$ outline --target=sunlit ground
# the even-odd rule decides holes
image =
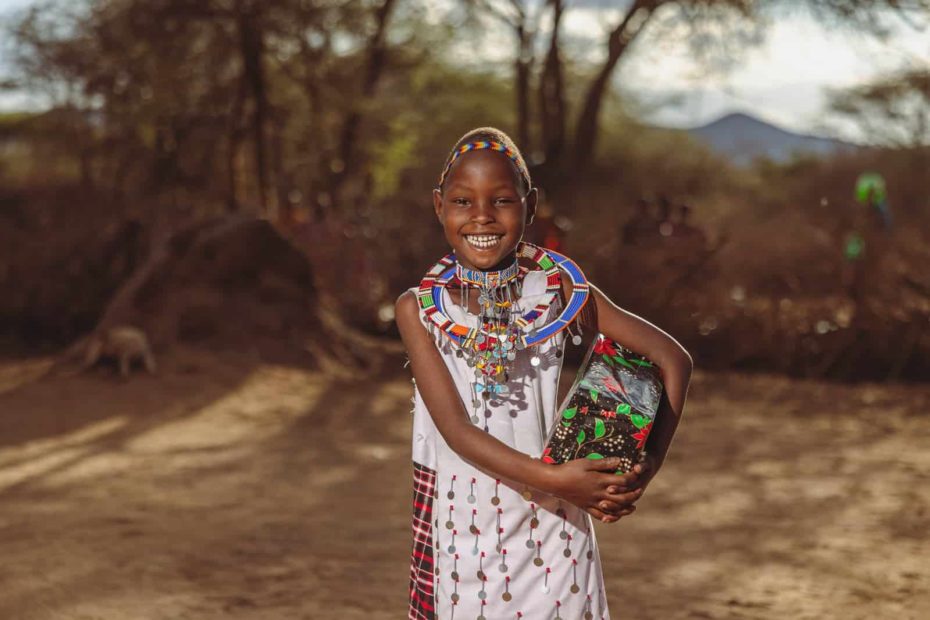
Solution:
[[[122,384],[102,371],[84,376],[38,378],[41,363],[6,365],[0,405],[0,617],[22,619],[326,618],[392,620],[405,617],[409,546],[411,384],[404,376],[384,381],[336,379],[323,374],[192,353],[154,377],[142,375]],[[672,456],[632,517],[598,529],[613,618],[853,619],[930,617],[930,565],[926,561],[930,496],[930,422],[926,416],[930,388],[868,385],[851,388],[760,376],[698,374]]]

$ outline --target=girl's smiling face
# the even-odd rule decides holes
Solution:
[[[537,192],[535,188],[526,192],[522,178],[509,158],[495,151],[479,150],[467,153],[456,160],[445,179],[444,187],[433,191],[434,210],[443,226],[446,238],[454,251],[458,262],[467,268],[485,270],[500,270],[512,263],[515,250],[536,210]]]

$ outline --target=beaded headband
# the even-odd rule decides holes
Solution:
[[[499,141],[489,140],[479,140],[464,144],[457,148],[453,153],[445,168],[440,176],[437,188],[441,188],[446,177],[452,166],[459,157],[468,152],[476,150],[489,149],[502,153],[512,160],[521,176],[529,185],[530,183],[528,174],[521,163],[521,158],[516,152]]]

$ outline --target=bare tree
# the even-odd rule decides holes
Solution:
[[[566,106],[563,64],[561,56],[560,41],[561,20],[564,13],[564,0],[548,0],[552,15],[548,48],[540,75],[538,87],[539,115],[542,149],[546,161],[558,168],[566,143],[566,122],[567,110]]]
[[[930,69],[912,69],[865,85],[833,93],[830,106],[834,112],[847,118],[859,127],[867,141],[874,145],[903,149],[924,149],[930,147]]]
[[[610,29],[604,42],[606,54],[585,89],[579,112],[574,123],[571,141],[562,139],[567,112],[565,107],[554,102],[541,107],[542,132],[545,136],[547,159],[557,160],[550,174],[555,177],[555,192],[570,196],[571,188],[562,188],[559,179],[573,185],[581,177],[596,154],[601,109],[618,66],[634,44],[662,13],[677,11],[678,20],[668,20],[672,24],[685,25],[694,36],[689,36],[689,42],[699,53],[714,45],[732,45],[733,28],[717,28],[715,41],[713,25],[718,24],[733,26],[735,20],[747,23],[761,19],[765,11],[771,7],[788,4],[786,0],[631,0],[624,2],[615,26]],[[889,16],[912,22],[916,19],[926,20],[930,12],[930,0],[911,0],[907,2],[891,0],[807,0],[790,4],[809,10],[816,18],[833,25],[851,27],[873,36],[886,36],[890,30]],[[544,93],[557,92],[559,45],[558,29],[561,23],[562,3],[554,0],[550,3],[555,11],[546,68],[541,79],[541,102]],[[757,38],[754,33],[747,38]],[[707,31],[699,30],[707,25]]]
[[[546,8],[546,3],[529,0],[468,0],[466,4],[470,7],[489,14],[510,31],[514,38],[514,76],[517,131],[516,136],[518,143],[525,152],[532,152],[531,113],[531,79],[536,63],[535,46],[542,16]]]

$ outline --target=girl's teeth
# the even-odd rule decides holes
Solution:
[[[499,244],[500,237],[495,235],[466,235],[466,240],[472,245],[480,249],[485,249],[493,247]]]

